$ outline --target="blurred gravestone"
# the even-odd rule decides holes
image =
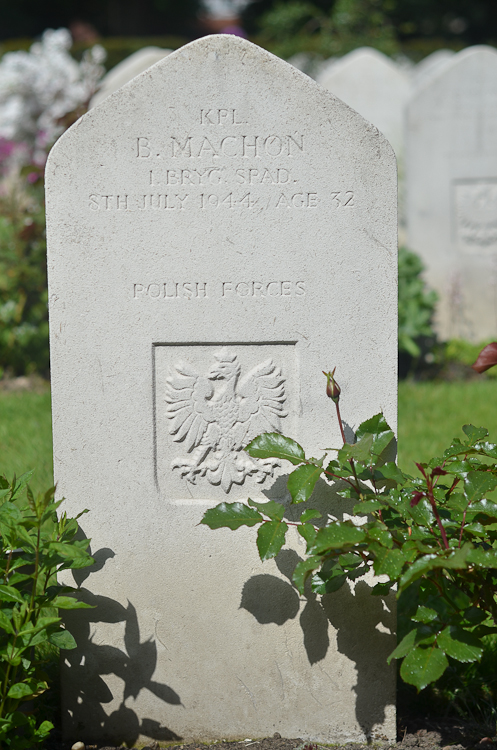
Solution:
[[[104,77],[100,83],[99,90],[93,97],[91,101],[90,107],[94,107],[138,75],[171,53],[171,50],[149,46],[141,49],[131,55],[111,69]]]
[[[411,76],[412,85],[416,87],[420,85],[439,72],[451,61],[455,54],[453,50],[447,49],[439,49],[429,55],[421,61],[412,69]]]
[[[256,433],[280,429],[302,442],[314,456],[341,441],[321,371],[337,365],[348,432],[380,409],[396,425],[396,174],[394,153],[379,131],[296,69],[246,41],[225,34],[204,38],[176,51],[83,117],[53,147],[47,169],[48,223],[55,477],[70,512],[91,509],[80,523],[97,553],[98,569],[85,580],[97,609],[77,613],[72,622],[80,648],[66,656],[71,668],[63,671],[65,735],[132,743],[140,736],[158,739],[263,737],[274,733],[326,742],[395,738],[395,668],[385,662],[395,643],[393,602],[370,596],[369,582],[362,579],[333,596],[324,609],[314,597],[302,602],[288,579],[305,546],[293,535],[277,563],[259,563],[253,530],[213,532],[198,524],[206,508],[221,500],[286,496],[285,468],[250,459],[241,449]],[[330,507],[337,516],[351,507],[335,496]],[[315,502],[324,502],[322,486]]]
[[[372,48],[360,48],[348,54],[330,66],[325,66],[322,72],[315,80],[342,100],[376,126],[389,140],[398,157],[402,154],[403,142],[403,117],[405,104],[409,93],[409,74],[396,63],[380,52]]]
[[[480,46],[467,49],[457,55],[414,93],[408,107],[406,141],[406,172],[408,239],[409,247],[421,255],[427,267],[427,279],[440,295],[436,324],[438,332],[444,339],[455,337],[478,341],[495,336],[497,329],[497,53],[493,48]]]

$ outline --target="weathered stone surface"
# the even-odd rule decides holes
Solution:
[[[150,46],[141,49],[134,53],[118,64],[107,73],[102,80],[98,91],[91,100],[91,108],[100,103],[110,95],[126,84],[138,75],[171,53],[171,50]]]
[[[461,337],[477,341],[494,336],[497,330],[497,288],[496,284],[497,260],[497,53],[492,47],[471,47],[458,54],[436,75],[415,91],[407,110],[406,173],[408,245],[421,255],[427,267],[427,279],[440,295],[437,317],[437,328],[442,338]]]
[[[80,521],[96,555],[96,571],[75,573],[97,608],[70,614],[79,649],[65,656],[71,667],[64,672],[65,729],[85,741],[94,738],[133,741],[139,736],[157,739],[261,737],[274,734],[331,742],[395,735],[394,668],[385,663],[395,641],[393,603],[370,596],[366,579],[323,600],[300,599],[289,578],[303,546],[293,533],[277,563],[258,562],[254,530],[213,532],[198,524],[205,509],[217,501],[286,496],[285,468],[250,462],[240,449],[255,432],[281,429],[300,441],[313,456],[341,442],[321,371],[337,365],[347,433],[379,409],[396,425],[396,158],[383,136],[356,113],[296,69],[246,41],[227,35],[204,38],[176,51],[83,117],[53,148],[47,168],[47,193],[55,476],[70,513],[91,509]],[[335,515],[350,509],[342,499],[331,498]],[[324,503],[324,487],[320,488],[315,502]],[[203,448],[194,447],[204,433]]]
[[[377,127],[389,140],[398,157],[402,155],[403,143],[403,119],[405,104],[408,98],[410,86],[408,73],[392,60],[375,49],[364,47],[351,52],[325,69],[316,79],[319,83],[349,105]]]

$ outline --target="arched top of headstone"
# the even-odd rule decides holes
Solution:
[[[400,81],[407,81],[407,75],[399,65],[393,60],[374,48],[368,47],[362,47],[351,52],[341,58],[334,61],[331,65],[324,68],[321,74],[317,79],[320,84],[327,87],[327,80],[328,76],[332,78],[345,71],[349,72],[355,68],[363,70],[366,75],[381,75],[396,78]]]
[[[449,49],[439,49],[429,55],[419,62],[412,70],[412,82],[415,87],[420,85],[443,69],[454,58],[455,52]]]
[[[435,92],[448,92],[447,85],[451,80],[460,91],[465,90],[476,92],[477,88],[483,86],[491,88],[497,84],[497,50],[487,45],[476,45],[467,48],[454,55],[444,64],[434,70],[433,75],[429,75],[421,81],[420,85],[415,89],[409,104],[410,108],[416,105],[417,99],[426,96],[430,96]],[[468,71],[466,75],[461,75],[464,71]]]
[[[255,137],[254,125],[265,120],[266,138],[284,128],[284,137],[294,139],[297,132],[306,139],[325,126],[331,133],[340,133],[341,145],[336,158],[352,157],[358,148],[376,149],[381,140],[382,159],[391,148],[376,127],[338,98],[291,65],[247,40],[231,35],[211,35],[195,41],[175,51],[136,77],[87,113],[59,139],[50,153],[47,174],[48,185],[52,166],[66,155],[73,163],[79,160],[84,170],[90,156],[93,163],[98,157],[100,143],[105,150],[102,158],[108,159],[112,150],[121,159],[117,138],[126,129],[140,127],[144,138],[150,130],[161,131],[167,126],[172,136],[196,147],[195,141],[207,126],[226,136]],[[240,144],[235,141],[218,139],[222,154],[214,144],[213,157],[233,156]],[[153,154],[152,159],[164,158],[166,153]],[[130,138],[129,149],[136,149],[136,144]],[[75,145],[81,141],[81,150]],[[84,155],[91,148],[91,154]]]
[[[153,46],[149,46],[143,48],[132,54],[112,68],[104,77],[101,82],[99,89],[92,99],[90,104],[90,108],[95,107],[110,95],[126,84],[138,75],[155,64],[173,51]]]

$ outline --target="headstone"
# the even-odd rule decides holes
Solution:
[[[280,430],[300,441],[313,456],[341,441],[322,371],[335,366],[342,391],[342,411],[349,437],[361,421],[382,410],[393,427],[396,421],[396,174],[394,153],[379,131],[297,69],[243,39],[226,35],[201,38],[172,54],[83,117],[54,145],[47,168],[47,198],[55,477],[69,513],[90,509],[80,522],[98,560],[94,572],[75,571],[97,609],[76,611],[68,622],[80,646],[66,655],[63,696],[66,736],[114,744],[145,739],[265,737],[274,733],[326,743],[395,737],[395,668],[385,662],[394,645],[394,602],[369,596],[371,581],[360,579],[331,597],[300,599],[290,581],[293,567],[306,548],[289,532],[289,549],[268,564],[259,563],[253,529],[213,531],[198,525],[206,508],[223,501],[286,497],[286,467],[252,460],[241,449],[255,433]],[[332,512],[339,517],[351,506],[332,494]],[[315,500],[323,504],[324,485]]]
[[[497,328],[497,53],[493,48],[480,46],[467,49],[457,54],[449,65],[414,93],[407,112],[406,157],[406,171],[408,246],[421,255],[427,267],[427,279],[440,295],[436,323],[438,332],[444,339],[456,337],[479,341],[495,336]]]
[[[170,49],[163,49],[158,47],[148,46],[137,51],[118,64],[107,73],[101,81],[99,89],[92,99],[90,105],[90,109],[100,103],[110,95],[126,84],[138,75],[171,53]]]
[[[451,61],[455,54],[454,50],[446,49],[439,49],[429,55],[418,63],[412,70],[412,82],[413,86],[418,86],[422,84],[431,77],[439,72]]]
[[[409,93],[409,74],[392,60],[380,52],[372,48],[360,48],[348,54],[327,68],[315,80],[338,97],[376,126],[389,140],[398,157],[402,155],[403,141],[403,121],[404,109]]]

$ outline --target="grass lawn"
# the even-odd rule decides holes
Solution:
[[[475,381],[414,383],[406,382],[399,383],[399,466],[410,474],[417,473],[414,461],[422,462],[429,460],[432,456],[440,455],[454,437],[465,438],[461,425],[470,423],[478,427],[483,426],[489,430],[490,440],[497,443],[497,381],[484,379]]]
[[[52,438],[50,404],[50,392],[40,394],[31,392],[17,393],[0,392],[0,474],[5,474],[9,480],[15,472],[17,476],[31,469],[36,469],[30,484],[34,493],[44,491],[53,485],[52,448]]]
[[[466,423],[488,427],[491,441],[497,442],[497,381],[483,379],[466,382],[432,382],[417,384],[402,381],[399,386],[399,462],[402,468],[410,473],[417,473],[413,462],[427,460],[434,455],[439,455],[455,436],[464,437],[460,427]],[[18,475],[31,468],[36,468],[31,484],[34,491],[46,490],[53,483],[52,464],[52,443],[49,393],[0,393],[0,471],[10,478],[14,472]]]

